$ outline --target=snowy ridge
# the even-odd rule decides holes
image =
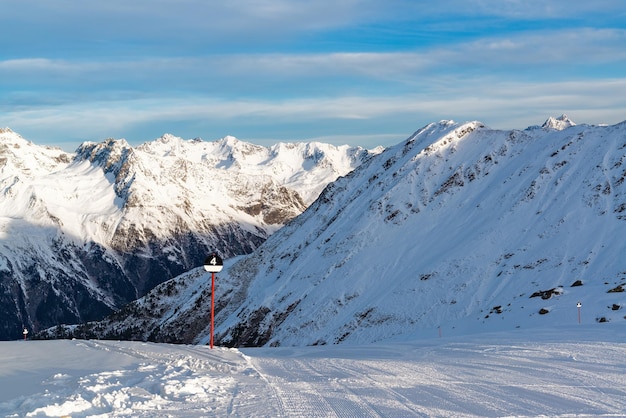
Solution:
[[[8,314],[0,324],[0,339],[20,337],[22,326],[37,330],[61,323],[77,323],[97,319],[144,294],[158,284],[201,264],[208,251],[219,247],[226,257],[250,253],[283,224],[302,212],[324,185],[347,173],[372,154],[361,148],[339,147],[323,144],[284,144],[271,148],[257,146],[229,137],[217,141],[187,140],[168,135],[134,148],[123,139],[108,139],[99,143],[85,142],[73,153],[32,144],[7,128],[0,133],[0,222],[0,285],[5,296],[0,303]]]
[[[229,260],[217,279],[217,343],[238,346],[292,346],[375,342],[410,336],[432,335],[440,331],[451,334],[576,323],[578,302],[582,302],[582,321],[589,323],[624,321],[626,275],[625,244],[621,238],[626,232],[626,123],[610,126],[573,125],[565,129],[533,129],[522,131],[491,130],[478,121],[462,124],[444,121],[424,127],[404,142],[390,148],[328,186],[317,200],[303,213],[274,234],[250,256]],[[175,294],[188,294],[189,285],[197,296],[169,300],[165,306],[176,307],[177,315],[142,321],[159,306],[157,294],[136,301],[130,309],[134,312],[121,320],[99,323],[98,330],[113,335],[141,322],[132,337],[145,340],[157,327],[156,341],[180,341],[183,321],[176,319],[180,314],[200,332],[181,341],[199,343],[208,342],[208,326],[205,305],[210,279],[198,269],[167,283]]]
[[[542,128],[547,129],[562,130],[576,125],[572,120],[567,117],[568,116],[564,114],[556,118],[550,117],[542,126]]]

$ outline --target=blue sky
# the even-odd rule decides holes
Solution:
[[[0,127],[8,127],[37,144],[56,145],[72,152],[82,141],[100,141],[108,137],[125,138],[134,146],[169,133],[186,138],[213,140],[229,135],[261,145],[311,140],[368,147],[397,144],[425,124],[444,119],[460,121],[479,120],[493,128],[522,129],[566,112],[576,123],[615,123],[626,120],[626,3],[622,0],[571,1],[567,0],[312,0],[100,0],[0,0]]]

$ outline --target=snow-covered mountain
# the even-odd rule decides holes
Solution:
[[[372,154],[364,149],[346,146],[340,147],[320,143],[280,144],[268,148],[246,143],[229,136],[218,141],[186,140],[168,135],[134,148],[123,139],[84,143],[72,154],[56,148],[37,146],[6,128],[0,132],[0,306],[4,314],[0,320],[0,339],[19,338],[23,326],[36,330],[62,323],[78,323],[99,319],[144,294],[155,286],[201,264],[207,253],[218,247],[225,258],[250,253],[286,222],[303,211],[317,196],[326,184],[349,172]]]
[[[250,255],[229,259],[216,281],[216,344],[239,346],[280,346],[370,342],[412,336],[531,327],[540,324],[598,323],[624,320],[626,269],[626,122],[611,126],[576,125],[565,116],[526,130],[496,131],[479,122],[459,123],[444,121],[427,125],[403,142],[368,160],[348,175],[330,184],[307,210],[278,231]],[[105,321],[78,329],[85,335],[119,337],[159,341],[207,343],[209,336],[210,275],[199,268],[163,284]],[[59,336],[71,330],[60,328],[55,331]]]
[[[547,129],[562,130],[576,125],[568,116],[564,114],[558,117],[549,117],[546,121],[542,126],[543,129]]]

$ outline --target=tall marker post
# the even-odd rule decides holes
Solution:
[[[218,254],[214,252],[206,258],[204,262],[204,267],[205,271],[210,272],[212,277],[211,288],[211,310],[210,333],[210,348],[213,349],[214,341],[214,305],[215,283],[215,273],[221,271],[223,267],[223,261]]]
[[[578,313],[578,322],[580,325],[581,321],[581,311],[582,303],[580,302],[577,303]]]

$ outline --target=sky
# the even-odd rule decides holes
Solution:
[[[565,113],[577,123],[612,124],[626,120],[626,4],[621,0],[574,2],[567,0],[446,0],[431,2],[411,0],[235,0],[126,0],[92,1],[0,0],[0,127],[7,127],[39,145],[57,145],[71,152],[82,142],[124,137],[134,146],[169,133],[188,139],[214,140],[229,135],[264,146],[280,142],[318,141],[367,147],[395,145],[428,123],[448,118],[459,122],[478,120],[495,129],[519,129],[542,123],[549,117]]]

